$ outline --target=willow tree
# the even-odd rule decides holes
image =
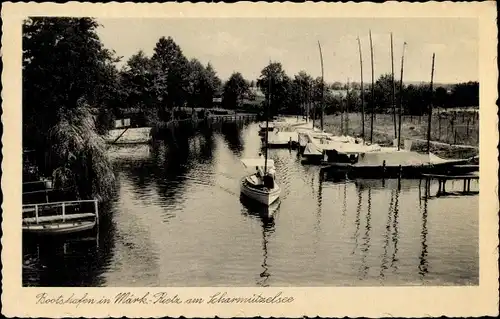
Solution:
[[[113,188],[114,176],[111,165],[107,157],[104,141],[99,134],[95,119],[102,112],[112,107],[119,98],[119,91],[114,54],[104,48],[96,32],[98,24],[94,19],[88,18],[39,17],[26,20],[23,25],[23,146],[35,150],[37,157],[37,166],[43,175],[53,175],[56,184],[76,186],[77,193],[81,198],[98,196],[107,197]],[[106,128],[101,127],[101,134]]]

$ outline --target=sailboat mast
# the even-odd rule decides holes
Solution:
[[[433,83],[434,71],[435,53],[433,53],[432,60],[431,78],[430,87],[430,100],[428,114],[428,120],[427,141],[427,152],[430,153],[430,148],[431,128],[432,113],[433,103]]]
[[[350,135],[349,134],[349,90],[350,80],[349,78],[347,79],[346,94],[345,109],[346,115],[345,119],[346,123],[345,124],[346,132],[346,136]]]
[[[393,35],[392,32],[390,36],[391,42],[391,59],[392,79],[392,100],[393,116],[393,120],[395,139],[397,138],[397,131],[396,116],[395,97],[395,87],[394,66],[393,44]]]
[[[372,79],[371,88],[371,118],[370,139],[370,143],[373,144],[373,135],[374,115],[375,108],[374,93],[374,66],[372,37],[371,30],[369,32],[370,43],[371,57],[371,81]]]
[[[358,44],[360,61],[360,67],[361,73],[360,71],[361,91],[361,102],[362,130],[362,134],[363,142],[364,144],[365,136],[365,126],[364,107],[364,95],[363,76],[363,65],[362,56],[361,45],[359,37],[356,39],[358,40]]]
[[[321,116],[320,120],[321,130],[322,132],[324,128],[324,119],[323,121],[324,113],[324,72],[323,59],[321,47],[320,43],[318,40],[319,51],[321,63],[321,75],[322,73],[321,80]]]
[[[268,135],[269,129],[268,131],[269,123],[269,117],[271,102],[271,84],[272,78],[271,65],[271,61],[270,61],[269,65],[268,90],[268,99],[266,115],[266,123],[265,144],[265,157],[264,174],[268,173],[267,172],[267,168],[268,148]]]
[[[403,47],[403,49],[401,61],[401,69],[400,88],[399,107],[399,114],[398,141],[398,150],[400,150],[401,134],[402,111],[403,105],[402,106],[403,97],[403,78],[404,62],[404,58],[405,48],[407,44],[408,43],[404,42]]]
[[[312,108],[312,112],[313,124],[313,131],[315,127],[316,111],[316,105],[314,103],[313,98],[315,98],[313,94],[311,92],[310,104]],[[311,83],[310,87],[312,92],[313,86],[313,84]]]

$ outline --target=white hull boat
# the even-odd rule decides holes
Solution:
[[[31,204],[24,204],[22,208],[23,217],[22,220],[22,233],[42,235],[60,235],[77,233],[93,229],[98,225],[98,202],[95,198],[94,200],[85,200],[54,202]]]
[[[84,231],[93,229],[96,225],[96,221],[78,221],[76,222],[71,222],[54,224],[50,224],[42,225],[44,224],[32,225],[23,225],[22,229],[25,233],[41,235],[57,235],[70,234]]]
[[[244,177],[241,181],[240,186],[241,190],[241,194],[252,200],[267,206],[272,204],[280,197],[281,190],[275,179],[274,160],[258,159],[243,159],[242,162],[247,168],[256,168],[257,172]]]
[[[243,178],[241,182],[241,193],[250,199],[251,199],[264,205],[270,206],[272,204],[279,198],[281,190],[279,186],[275,182],[273,188],[268,188],[261,184],[253,182],[258,178],[254,174]]]
[[[247,168],[257,169],[253,173],[243,178],[241,182],[241,194],[257,202],[266,206],[269,206],[279,198],[281,190],[275,179],[275,174],[274,161],[268,159],[269,135],[270,128],[269,123],[269,109],[271,100],[269,96],[268,101],[267,118],[264,126],[260,125],[260,133],[264,132],[264,142],[265,156],[257,159],[243,159],[242,164]],[[272,81],[268,81],[270,86]],[[276,125],[272,125],[273,129]],[[268,92],[271,92],[270,87]]]

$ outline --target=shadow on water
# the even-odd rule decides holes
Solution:
[[[226,122],[221,124],[221,128],[220,131],[229,148],[233,153],[235,155],[239,157],[241,156],[243,149],[243,143],[241,133],[242,125],[237,122]]]
[[[55,287],[64,286],[84,287],[89,286],[101,286],[105,285],[104,275],[111,262],[115,245],[114,232],[114,226],[108,205],[100,205],[100,223],[98,228],[77,235],[57,236],[37,236],[23,234],[23,255],[22,278],[23,286]]]
[[[271,276],[267,262],[268,256],[268,247],[269,239],[275,230],[275,224],[274,217],[278,214],[280,205],[281,203],[279,199],[276,202],[269,206],[260,205],[241,195],[240,200],[244,208],[243,214],[260,221],[262,228],[262,242],[263,258],[261,266],[263,271],[259,275],[260,279],[257,281],[257,285],[264,287],[269,286],[268,282]]]
[[[97,230],[72,236],[56,237],[46,237],[23,235],[23,265],[22,274],[24,286],[101,286],[106,285],[105,274],[109,267],[114,254],[116,231],[116,226],[112,216],[113,210],[118,208],[117,202],[121,195],[117,194],[109,203],[100,205],[100,222]],[[162,141],[156,141],[153,145],[113,146],[110,149],[119,185],[122,178],[126,178],[133,189],[132,193],[137,196],[148,190],[156,187],[159,195],[165,203],[173,203],[178,193],[182,191],[187,176],[194,163],[210,162],[212,160],[215,143],[213,130],[203,130],[195,134],[184,128],[178,131]]]
[[[163,142],[158,144],[153,147],[152,156],[152,161],[154,164],[153,172],[156,185],[160,197],[167,206],[174,204],[178,194],[183,191],[190,172],[196,165],[209,165],[213,160],[213,156],[216,146],[214,133],[212,129],[208,127],[204,127],[198,130],[181,125],[174,130],[170,130]]]

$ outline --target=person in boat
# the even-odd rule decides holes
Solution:
[[[257,178],[261,179],[259,178],[261,178],[261,174],[259,168],[259,166],[256,166],[256,174],[255,174]]]

